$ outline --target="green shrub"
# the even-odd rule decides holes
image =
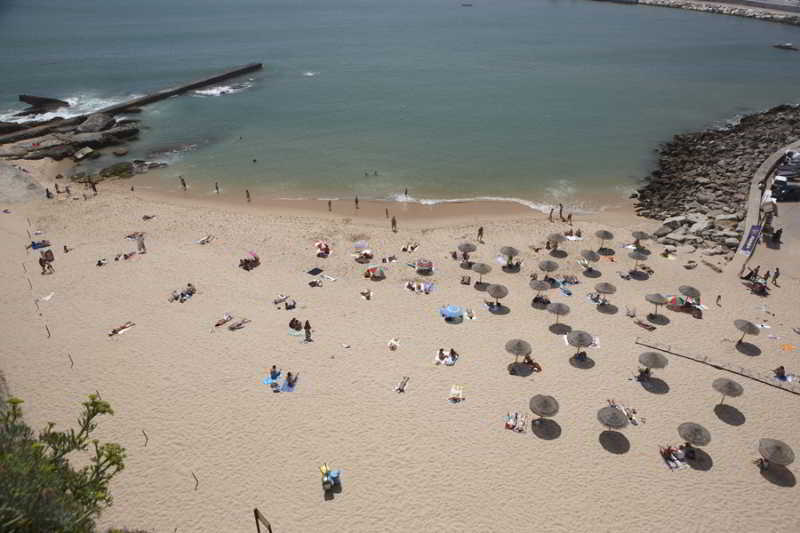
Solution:
[[[21,399],[13,398],[7,401],[8,406],[0,415],[0,519],[0,532],[93,532],[95,527],[94,521],[101,510],[113,503],[108,488],[111,479],[124,468],[125,449],[114,443],[101,443],[90,436],[97,426],[95,419],[101,415],[114,415],[111,406],[96,395],[89,396],[78,419],[78,430],[55,431],[53,423],[49,423],[38,435],[22,420]],[[86,452],[91,447],[88,466],[77,469],[70,464],[68,455],[74,452]]]

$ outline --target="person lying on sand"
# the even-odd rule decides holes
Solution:
[[[241,329],[247,324],[251,322],[249,319],[244,318],[228,326],[229,330],[233,331]]]
[[[228,313],[224,313],[222,318],[217,321],[214,325],[214,327],[219,327],[229,322],[233,319],[232,315]]]
[[[411,378],[407,376],[403,376],[403,377],[396,387],[392,390],[399,393],[404,393],[409,380]]]
[[[135,326],[135,322],[129,321],[118,327],[111,330],[108,334],[108,336],[112,336],[124,333],[127,329],[129,329],[134,326]]]
[[[147,221],[155,218],[157,216],[155,215],[143,215],[142,218],[143,221]]]
[[[362,289],[360,292],[360,296],[366,300],[371,300],[372,295],[372,291],[368,289]]]
[[[388,347],[390,351],[396,351],[399,347],[399,339],[397,338],[392,338],[387,344]]]
[[[197,241],[196,242],[196,243],[201,245],[205,245],[211,242],[215,239],[214,235],[209,234],[205,237]]]

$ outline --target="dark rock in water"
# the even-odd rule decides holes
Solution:
[[[133,162],[121,162],[102,169],[98,175],[104,178],[117,177],[128,178],[133,176],[135,171]]]
[[[102,131],[107,129],[114,125],[114,119],[112,116],[102,113],[95,113],[88,116],[86,120],[79,125],[77,129],[78,133],[97,132]]]
[[[128,154],[128,149],[122,148],[118,149],[113,150],[112,154],[118,157],[122,157]]]
[[[4,122],[0,122],[0,135],[3,134],[10,133],[21,130],[25,128],[24,124]]]
[[[131,108],[127,108],[123,111],[124,113],[137,114],[143,112],[142,108],[138,107],[129,107]]]
[[[32,107],[14,115],[17,116],[24,116],[40,114],[51,112],[64,107],[69,107],[69,103],[65,101],[51,98],[20,94],[19,96],[19,100],[30,105]]]

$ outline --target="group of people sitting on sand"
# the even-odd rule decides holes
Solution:
[[[687,461],[696,459],[696,449],[689,443],[687,442],[678,446],[673,446],[659,447],[660,453],[663,459],[669,468],[673,470],[687,467]]]
[[[234,322],[227,326],[229,330],[234,331],[244,328],[246,324],[252,322],[246,318],[242,318]],[[214,326],[217,328],[227,324],[232,321],[234,317],[229,313],[224,313],[222,318],[217,321]]]
[[[249,271],[259,266],[260,264],[260,259],[258,255],[251,252],[250,254],[251,256],[246,258],[240,259],[239,267],[247,271]]]
[[[420,245],[418,242],[407,242],[401,249],[403,252],[410,253],[414,252]]]
[[[618,403],[613,399],[607,399],[608,405],[615,408],[620,410],[628,419],[631,425],[638,426],[638,425],[646,422],[646,420],[639,416],[636,409],[630,408]]]
[[[430,282],[416,281],[407,281],[404,286],[408,290],[417,294],[430,294],[434,287],[434,283]]]
[[[589,292],[587,298],[593,303],[599,305],[608,305],[608,300],[604,296],[599,293],[593,292]]]
[[[283,294],[280,294],[279,297],[273,300],[273,304],[280,308],[281,304],[283,304],[285,310],[290,310],[295,309],[296,305],[296,301]]]
[[[542,372],[542,366],[537,362],[533,360],[529,354],[523,357],[522,363],[511,364],[508,368],[509,374],[514,375],[517,373],[517,365],[522,364],[520,365],[530,366],[533,372]]]
[[[265,378],[263,382],[271,387],[272,391],[276,393],[281,392],[292,392],[299,378],[299,374],[294,374],[291,372],[287,372],[283,384],[280,383],[280,378],[282,373],[281,370],[276,367],[276,365],[272,365],[268,378]]]
[[[191,283],[187,283],[187,286],[183,289],[177,289],[172,292],[169,298],[169,302],[179,301],[179,303],[183,303],[189,300],[197,291],[195,286]]]
[[[434,360],[436,365],[443,364],[447,366],[453,366],[456,362],[460,356],[452,347],[447,353],[443,348],[440,348]]]
[[[505,429],[514,431],[520,433],[525,432],[527,425],[528,416],[517,412],[512,413],[507,413],[504,418],[505,424]]]
[[[370,262],[374,256],[371,250],[365,249],[355,254],[355,261],[361,264],[365,264]]]

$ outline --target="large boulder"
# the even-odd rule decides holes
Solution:
[[[134,176],[135,169],[134,164],[130,162],[120,162],[100,170],[99,175],[104,178],[120,177],[127,178]]]
[[[86,133],[103,131],[114,125],[114,118],[110,115],[103,113],[95,113],[88,116],[88,118],[78,126],[77,131],[80,133]]]

